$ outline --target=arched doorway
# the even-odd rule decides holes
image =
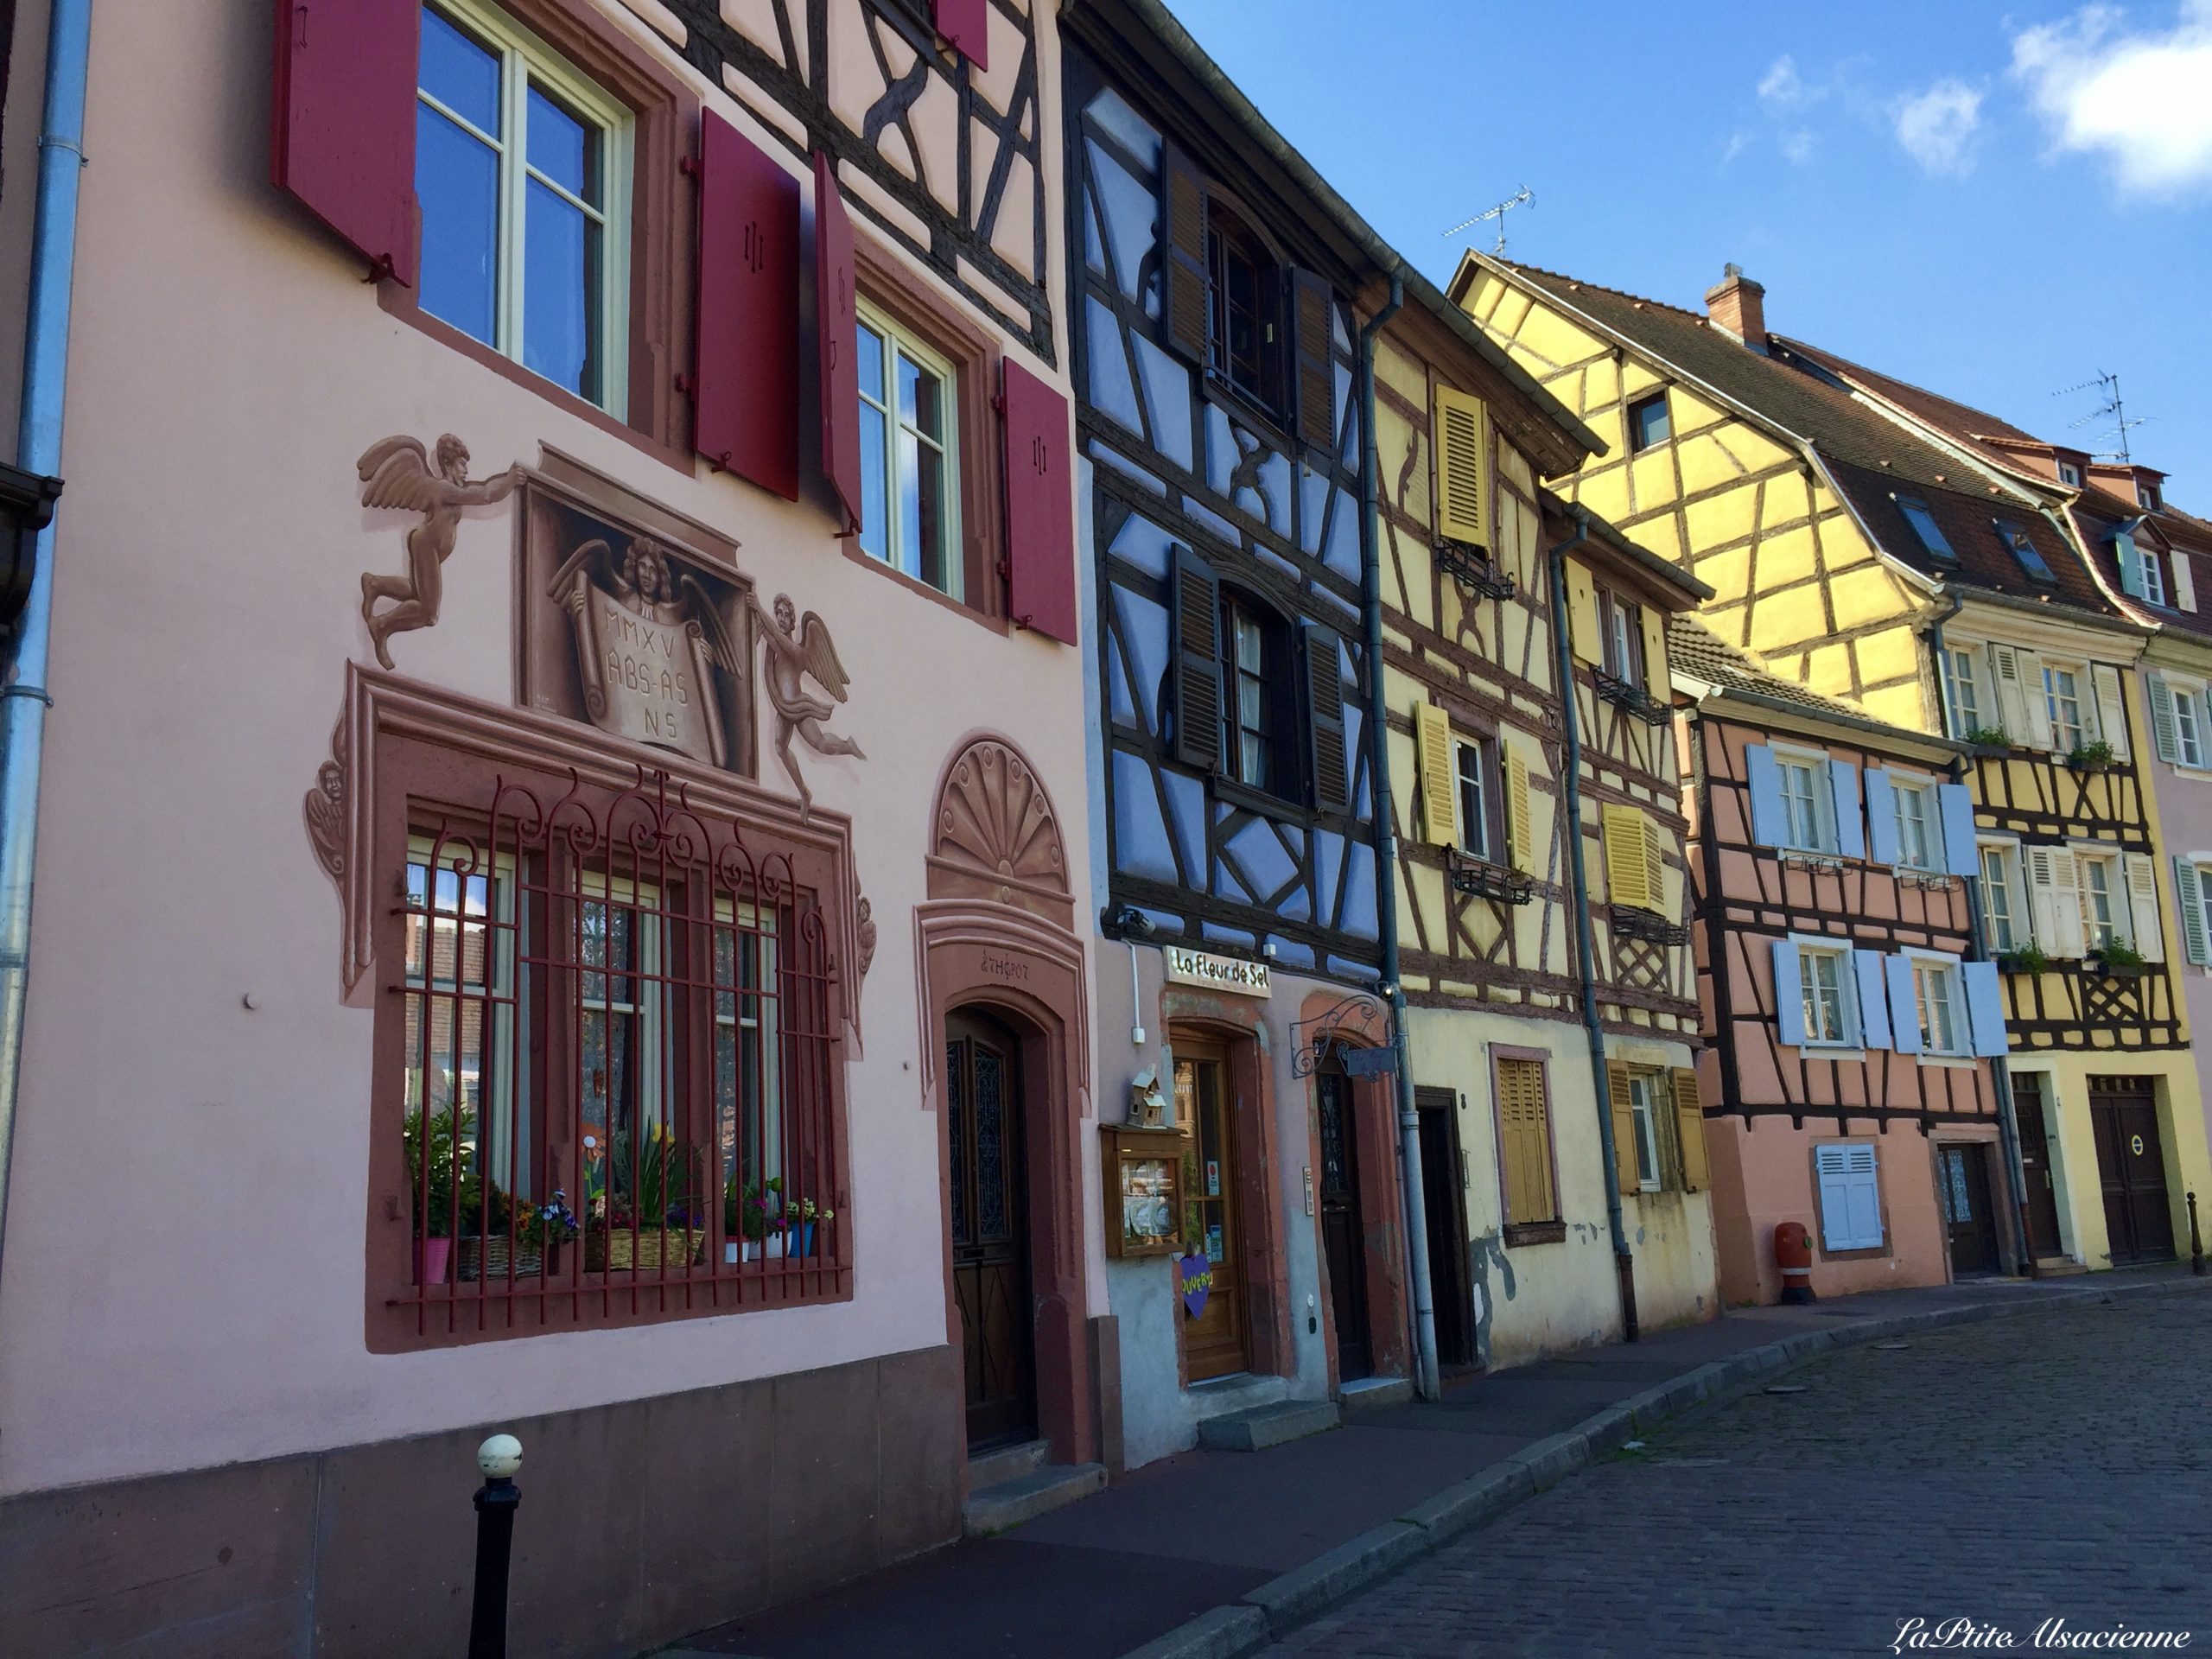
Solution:
[[[1032,1440],[1037,1433],[1034,1298],[1032,1285],[1021,1040],[1008,1026],[972,1006],[950,1014],[946,1020],[944,1103],[949,1182],[947,1207],[953,1293],[962,1326],[968,1441],[971,1451]]]

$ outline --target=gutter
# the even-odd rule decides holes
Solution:
[[[1406,1001],[1401,980],[1396,874],[1397,846],[1389,779],[1380,557],[1377,439],[1375,428],[1374,363],[1376,338],[1403,304],[1403,284],[1393,276],[1387,303],[1360,329],[1358,394],[1363,432],[1360,468],[1363,650],[1367,692],[1366,724],[1373,798],[1382,992],[1390,1006],[1409,1300],[1414,1313],[1416,1390],[1423,1400],[1440,1397],[1433,1287],[1417,1109],[1409,1061]]]
[[[1618,1158],[1603,1030],[1599,1013],[1579,784],[1581,745],[1566,596],[1565,556],[1590,539],[1592,521],[1587,509],[1576,503],[1567,508],[1578,525],[1575,535],[1548,550],[1548,574],[1555,677],[1560,695],[1564,752],[1558,796],[1565,809],[1569,846],[1579,993],[1595,1090],[1607,1213],[1625,1342],[1636,1342],[1639,1336],[1634,1281],[1634,1259],[1627,1241],[1618,1176]]]
[[[92,0],[53,0],[45,80],[26,327],[17,461],[29,474],[51,475],[60,473],[75,250],[89,56]],[[55,527],[51,518],[38,533],[32,582],[0,695],[0,1250],[3,1249],[24,1030],[35,855],[48,677]]]

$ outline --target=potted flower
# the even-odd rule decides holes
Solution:
[[[835,1210],[819,1205],[810,1197],[785,1201],[782,1210],[784,1230],[788,1239],[787,1255],[796,1257],[811,1256],[814,1253],[815,1225],[817,1220],[827,1222],[835,1218]]]
[[[2113,746],[2103,739],[2078,744],[2067,756],[2067,764],[2074,769],[2088,772],[2100,772],[2108,770],[2114,763],[2115,756]]]
[[[1965,734],[1964,741],[1978,748],[1995,750],[2009,750],[2012,746],[2009,735],[2001,726],[1984,726],[1973,728]]]
[[[423,1285],[445,1283],[450,1272],[453,1241],[458,1232],[474,1231],[483,1205],[472,1166],[475,1128],[474,1115],[463,1110],[456,1125],[455,1112],[450,1108],[427,1117],[417,1112],[405,1120],[403,1135],[411,1203],[415,1209],[414,1264],[416,1282]]]
[[[542,1252],[543,1272],[549,1276],[559,1274],[562,1247],[579,1236],[580,1221],[566,1198],[565,1191],[556,1188],[547,1203],[538,1206],[524,1205],[518,1213],[518,1241]]]
[[[782,1231],[772,1230],[772,1223],[779,1216],[782,1207],[781,1178],[771,1178],[762,1185],[741,1181],[734,1174],[725,1183],[724,1201],[725,1262],[755,1261],[768,1254],[781,1255],[784,1243]]]
[[[639,1140],[618,1131],[610,1147],[605,1211],[608,1224],[606,1253],[609,1268],[651,1269],[688,1263],[702,1250],[704,1228],[696,1217],[690,1182],[694,1154],[664,1123],[655,1123]]]
[[[2140,977],[2145,966],[2145,958],[2133,948],[2118,940],[2112,940],[2101,945],[2097,951],[2096,971],[2107,977],[2121,978]]]
[[[2039,946],[2031,942],[1999,954],[1997,960],[2000,970],[2008,974],[2038,975],[2048,971],[2051,965],[2050,958]]]

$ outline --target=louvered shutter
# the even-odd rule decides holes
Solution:
[[[988,69],[988,29],[990,0],[933,0],[933,21],[936,32],[978,69]]]
[[[415,190],[416,101],[421,5],[417,0],[277,0],[271,136],[271,177],[381,273],[411,287],[417,279],[417,216]]]
[[[1923,1052],[1912,960],[1899,955],[1885,957],[1892,1049],[1897,1052],[1915,1054]]]
[[[2046,750],[2052,749],[2055,741],[2051,721],[2049,699],[2044,683],[2043,662],[2038,653],[2026,649],[2016,649],[2013,652],[2026,705],[2028,741],[2032,747]]]
[[[1640,1191],[1641,1184],[1637,1166],[1634,1116],[1628,1065],[1617,1059],[1605,1062],[1611,1116],[1613,1127],[1617,1183],[1619,1192],[1631,1196]]]
[[[2179,756],[2177,721],[2172,696],[2164,675],[2152,671],[2145,675],[2145,695],[2150,706],[2155,751],[2158,759],[2169,764],[2178,764]]]
[[[1602,664],[1605,659],[1603,637],[1594,585],[1590,572],[1571,561],[1566,566],[1571,648],[1574,656],[1586,663]]]
[[[1533,834],[1530,782],[1528,763],[1517,747],[1508,747],[1506,763],[1509,833],[1511,861],[1514,868],[1532,874],[1539,873]]]
[[[1443,537],[1487,550],[1490,542],[1489,510],[1488,432],[1485,407],[1480,399],[1440,385],[1434,391],[1433,444],[1437,477],[1438,532]]]
[[[2212,941],[2208,941],[2208,924],[2201,876],[2196,863],[2179,855],[2173,859],[2173,871],[2186,961],[2195,965],[2212,964]]]
[[[2082,957],[2085,942],[2080,904],[2079,874],[2072,851],[2056,847],[2031,847],[2024,850],[2036,943],[2052,958],[2074,959]]]
[[[2155,879],[2155,861],[2150,855],[2128,853],[2122,855],[2133,948],[2148,962],[2157,963],[2164,961],[2163,934]]]
[[[1784,1046],[1802,1046],[1805,1040],[1804,996],[1799,946],[1786,938],[1771,941],[1777,1039]]]
[[[1890,1013],[1885,959],[1881,951],[1855,949],[1849,953],[1859,1045],[1869,1050],[1891,1050],[1895,1044]]]
[[[1008,611],[1019,625],[1072,645],[1077,641],[1078,621],[1068,402],[1058,391],[1008,357],[1004,364],[1002,408],[1007,505]]]
[[[1894,867],[1900,861],[1900,838],[1897,821],[1896,791],[1887,770],[1870,767],[1865,773],[1865,795],[1868,834],[1869,859],[1875,864]]]
[[[1508,1222],[1522,1224],[1554,1220],[1559,1213],[1552,1187],[1550,1139],[1541,1063],[1524,1059],[1500,1059],[1496,1067]]]
[[[1640,607],[1644,658],[1645,689],[1649,696],[1663,705],[1671,702],[1672,693],[1668,665],[1665,633],[1666,614],[1651,606]]]
[[[1694,1192],[1710,1186],[1710,1169],[1706,1138],[1706,1127],[1696,1071],[1688,1068],[1675,1068],[1671,1074],[1671,1090],[1681,1158],[1683,1191]]]
[[[1297,270],[1291,272],[1290,289],[1293,322],[1291,352],[1298,434],[1303,442],[1333,456],[1337,442],[1336,372],[1333,354],[1334,295],[1327,282],[1312,271]]]
[[[1223,729],[1218,579],[1203,560],[1191,550],[1178,546],[1174,550],[1174,630],[1175,756],[1181,764],[1210,772],[1219,768]]]
[[[1656,819],[1647,812],[1639,811],[1637,815],[1643,841],[1646,887],[1649,909],[1666,914],[1662,830]]]
[[[1746,777],[1750,804],[1751,837],[1757,844],[1774,848],[1786,847],[1789,841],[1788,817],[1781,787],[1778,765],[1771,747],[1756,744],[1745,749]]]
[[[2194,613],[2197,608],[2192,568],[2192,555],[2175,548],[2169,556],[2174,582],[2177,608]]]
[[[1351,779],[1345,728],[1340,641],[1336,632],[1312,622],[1300,626],[1308,715],[1309,757],[1313,807],[1325,811],[1344,811],[1350,806]]]
[[[1878,1248],[1883,1242],[1875,1147],[1866,1143],[1844,1143],[1815,1147],[1815,1163],[1819,1185],[1823,1249],[1831,1252]]]
[[[1972,1038],[1973,1052],[1979,1058],[2001,1058],[2006,1053],[2008,1046],[2005,1020],[2000,972],[1996,963],[1986,961],[1964,963],[1960,970],[1966,994],[1967,1020]]]
[[[1992,643],[1988,648],[2002,728],[2009,741],[2017,746],[2049,747],[2048,721],[2039,677],[2032,687],[2028,684],[2019,650],[2011,645]]]
[[[1936,798],[1943,845],[1938,867],[1951,874],[1971,879],[1980,874],[1980,858],[1973,799],[1969,788],[1961,783],[1941,783],[1936,788]]]
[[[1209,355],[1212,310],[1207,251],[1207,218],[1205,184],[1187,154],[1171,144],[1162,144],[1162,217],[1166,232],[1162,263],[1167,342],[1177,353],[1196,365],[1205,365]]]
[[[726,121],[709,111],[702,116],[698,198],[697,289],[693,378],[694,448],[716,468],[731,472],[791,500],[798,496],[799,184],[787,172]]]
[[[2116,531],[2113,537],[2120,579],[2123,592],[2129,596],[2142,598],[2145,594],[2142,556],[2132,535],[2125,531]]]
[[[1634,808],[1608,803],[1602,809],[1602,832],[1606,862],[1608,900],[1611,905],[1648,910],[1655,907],[1649,888],[1642,815]]]
[[[1858,768],[1850,763],[1833,760],[1827,763],[1834,804],[1837,852],[1848,858],[1864,858],[1866,855],[1865,823],[1861,810]]]
[[[2093,664],[2089,669],[2101,736],[2111,746],[2116,759],[2127,760],[2133,756],[2120,673],[2117,667],[2106,664]]]
[[[862,529],[863,490],[860,431],[855,256],[850,220],[836,181],[835,165],[826,152],[817,151],[814,159],[816,217],[816,302],[822,412],[822,467],[842,507],[850,531]]]
[[[1417,756],[1417,775],[1421,795],[1421,839],[1432,844],[1451,846],[1459,842],[1456,779],[1449,715],[1433,702],[1423,702],[1414,705]]]

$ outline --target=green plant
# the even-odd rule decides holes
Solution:
[[[408,1115],[403,1132],[410,1197],[423,1237],[454,1237],[456,1219],[463,1234],[476,1231],[486,1201],[474,1166],[476,1118],[464,1109],[457,1122],[451,1108],[427,1116],[428,1160],[427,1179],[424,1166],[425,1116],[419,1112]]]
[[[614,1224],[652,1230],[671,1224],[684,1225],[696,1211],[690,1179],[691,1151],[662,1123],[655,1123],[640,1141],[634,1141],[627,1130],[616,1133],[609,1150],[610,1168],[607,1179],[613,1195],[609,1215]]]
[[[2110,743],[2102,739],[2078,744],[2068,755],[2068,765],[2078,770],[2095,772],[2109,768],[2114,761],[2114,752]]]
[[[2101,968],[2106,970],[2139,969],[2144,966],[2146,960],[2143,955],[2128,944],[2114,940],[2101,945],[2096,953]]]
[[[765,1184],[744,1183],[733,1174],[724,1184],[724,1236],[758,1242],[766,1238],[772,1218],[782,1211],[782,1191],[780,1177],[771,1177]]]
[[[1999,967],[2005,972],[2035,975],[2048,971],[2051,965],[2050,958],[2040,947],[2031,942],[2011,950],[2001,953],[1998,959]]]
[[[1975,728],[1965,734],[1964,741],[1972,746],[1993,748],[2011,748],[2011,740],[2002,727],[1984,726]]]

